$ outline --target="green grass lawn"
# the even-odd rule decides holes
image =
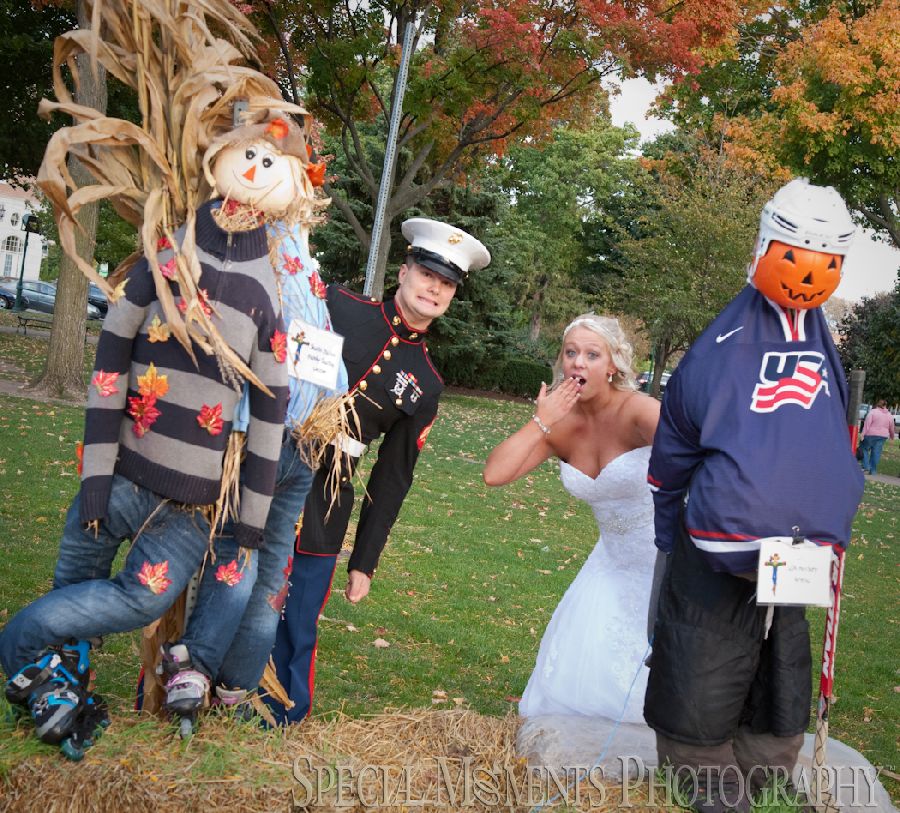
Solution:
[[[315,713],[360,716],[389,708],[466,706],[488,715],[504,715],[514,708],[531,671],[542,632],[552,611],[596,541],[596,528],[589,509],[563,492],[555,466],[547,463],[525,479],[503,489],[486,489],[480,477],[487,451],[532,414],[529,404],[448,395],[417,467],[416,481],[391,536],[368,599],[354,607],[343,598],[344,569],[341,565],[321,624]],[[900,487],[868,481],[848,561],[837,661],[837,700],[831,716],[831,734],[863,752],[873,763],[897,772],[898,688],[898,526]],[[0,624],[27,602],[49,589],[64,513],[77,489],[74,449],[82,434],[83,411],[0,395]],[[130,706],[138,667],[135,634],[111,636],[95,658],[99,688],[120,711]],[[0,722],[0,773],[37,751],[33,737],[9,737],[10,724]],[[812,610],[814,662],[820,659],[824,610]],[[895,444],[884,453],[884,471],[900,462]],[[390,644],[384,649],[372,645],[379,637]],[[898,787],[886,781],[896,800]],[[115,727],[108,736],[116,744]]]
[[[881,474],[896,477],[900,477],[900,436],[892,440],[888,440],[883,447],[883,452],[878,465],[878,474]]]
[[[19,333],[0,332],[0,378],[25,383],[33,380],[43,371],[49,340],[47,334],[33,336],[33,332],[25,337]],[[86,342],[84,348],[84,374],[86,383],[93,368],[96,348],[95,344]],[[0,311],[0,326],[12,327],[16,325],[15,314],[8,311]],[[100,331],[91,327],[92,322],[89,326],[89,333]]]
[[[15,313],[8,310],[0,310],[0,325],[5,326],[18,327],[18,323]],[[102,319],[88,319],[86,322],[86,328],[88,335],[97,335],[101,332],[103,323]],[[28,315],[41,316],[48,319],[53,319],[53,314],[36,311],[32,309],[27,309],[23,315]]]

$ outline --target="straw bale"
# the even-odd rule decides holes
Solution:
[[[527,811],[543,799],[542,794],[526,798],[526,762],[514,754],[518,719],[513,713],[503,718],[487,717],[465,708],[443,710],[425,709],[390,710],[361,718],[313,718],[284,730],[264,730],[212,712],[202,718],[199,732],[187,744],[176,739],[173,728],[146,716],[117,710],[113,726],[78,766],[68,762],[48,747],[46,756],[33,757],[10,770],[0,799],[0,811],[33,811],[37,802],[44,813],[123,811],[163,813],[188,810],[301,811],[419,810],[423,811],[490,810]],[[364,787],[364,800],[349,798],[336,807],[336,789],[326,781],[336,766],[356,778],[365,765],[373,781]],[[612,811],[620,806],[616,788],[604,794],[584,782],[580,788],[580,803],[565,808],[557,801],[545,809]],[[464,789],[464,771],[473,776],[480,770],[502,778],[500,800]],[[631,802],[641,810],[662,810],[639,801],[646,796],[632,790]],[[320,798],[316,799],[317,777],[325,777]],[[16,730],[15,736],[33,736],[28,726]],[[297,759],[297,769],[306,778],[306,786],[293,776]],[[509,792],[521,795],[503,797],[505,780]],[[387,778],[374,780],[376,768]],[[456,792],[455,805],[448,793]],[[388,797],[378,795],[387,787]]]

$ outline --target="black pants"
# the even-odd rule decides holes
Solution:
[[[732,741],[740,726],[753,735],[771,734],[777,737],[795,737],[809,726],[812,684],[809,632],[803,607],[776,607],[768,636],[764,638],[766,607],[758,607],[755,600],[756,583],[737,576],[712,571],[685,532],[674,549],[662,587],[654,633],[653,652],[644,712],[648,724],[658,733],[671,740],[697,746],[716,746]]]

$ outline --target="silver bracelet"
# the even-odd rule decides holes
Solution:
[[[536,413],[533,416],[532,421],[537,424],[537,425],[544,435],[550,435],[550,428],[544,424],[544,423]]]

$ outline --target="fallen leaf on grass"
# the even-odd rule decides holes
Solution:
[[[521,697],[509,695],[504,697],[505,702],[517,703],[521,701]]]
[[[875,713],[873,709],[866,707],[864,707],[863,717],[863,721],[867,723],[871,721]]]
[[[509,656],[503,655],[501,655],[500,660],[501,663],[508,663],[511,661],[510,660]]]
[[[383,638],[377,638],[371,643],[377,648],[388,648],[391,644]]]
[[[354,632],[358,631],[356,627],[352,624],[347,624],[346,626],[346,630],[350,632]]]

